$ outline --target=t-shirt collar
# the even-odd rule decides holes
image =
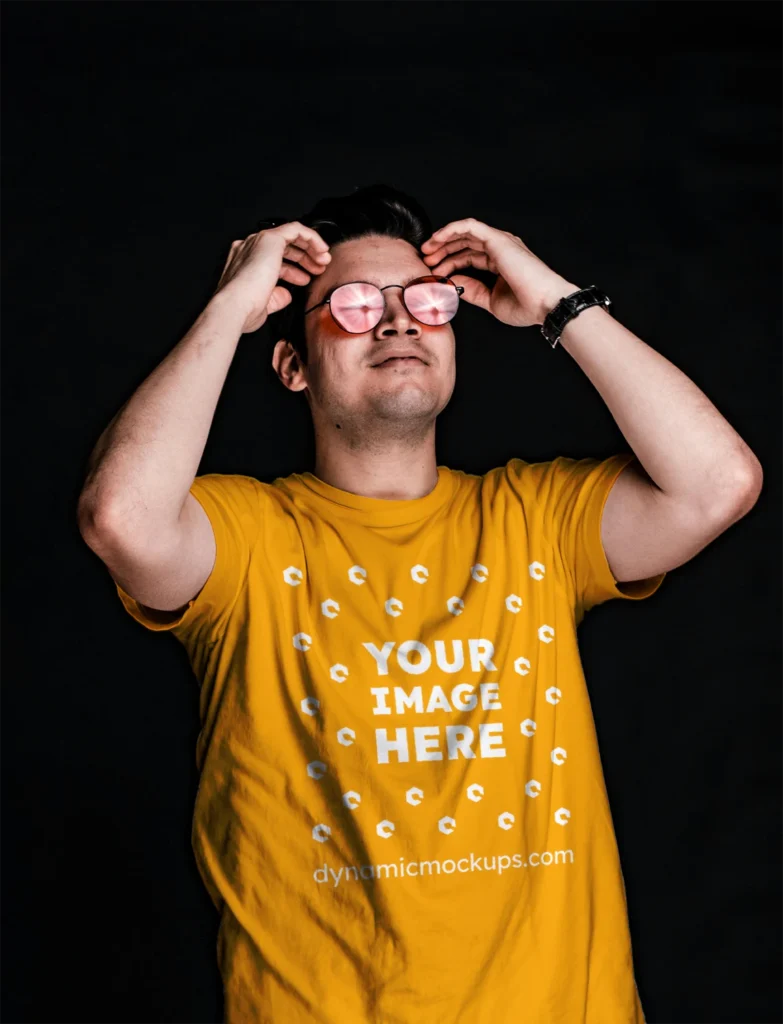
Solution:
[[[413,523],[431,516],[449,501],[453,493],[453,473],[447,466],[437,466],[438,480],[432,491],[420,498],[399,500],[377,498],[353,493],[331,485],[310,472],[292,474],[282,481],[306,501],[325,510],[330,508],[335,513],[366,525],[391,526]]]

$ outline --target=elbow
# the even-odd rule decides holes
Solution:
[[[111,530],[110,521],[104,509],[97,505],[83,494],[79,500],[77,511],[77,522],[80,534],[91,549],[95,550],[101,545],[101,538],[105,538]]]
[[[761,493],[763,485],[763,472],[760,462],[754,457],[737,474],[729,497],[722,502],[719,511],[719,517],[729,516],[734,521],[748,513],[756,504]]]
[[[743,503],[749,503],[749,508],[754,506],[761,493],[763,486],[763,470],[761,464],[757,458],[753,455],[753,459],[740,478],[739,488]]]

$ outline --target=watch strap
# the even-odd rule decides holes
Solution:
[[[585,309],[595,305],[602,305],[609,312],[612,304],[608,296],[594,284],[562,298],[546,317],[541,327],[541,332],[552,348],[556,347],[564,328],[567,323]]]

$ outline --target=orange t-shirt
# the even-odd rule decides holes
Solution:
[[[180,618],[158,622],[117,586],[126,611],[150,630],[170,630],[185,647],[200,687],[199,782],[191,839],[200,874],[221,916],[217,947],[228,1024],[271,1021],[275,1024],[497,1024],[500,1020],[545,1024],[642,1024],[644,1018],[634,975],[624,884],[576,632],[586,610],[611,598],[642,599],[656,592],[666,574],[630,583],[616,584],[602,548],[600,526],[603,504],[614,482],[634,454],[600,460],[564,458],[529,464],[517,458],[480,476],[440,466],[434,491],[414,500],[383,500],[345,492],[306,472],[264,483],[245,475],[209,474],[195,478],[191,491],[214,525],[217,553],[211,576]]]

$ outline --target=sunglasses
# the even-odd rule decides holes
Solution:
[[[465,288],[456,285],[446,277],[427,275],[410,282],[406,286],[390,285],[380,288],[369,282],[360,281],[343,284],[334,289],[325,300],[305,311],[304,315],[325,304],[329,306],[331,315],[340,328],[351,334],[361,334],[373,329],[381,321],[386,305],[383,293],[387,288],[403,288],[402,301],[409,314],[420,323],[431,326],[440,326],[450,321],[457,313],[460,296]]]

